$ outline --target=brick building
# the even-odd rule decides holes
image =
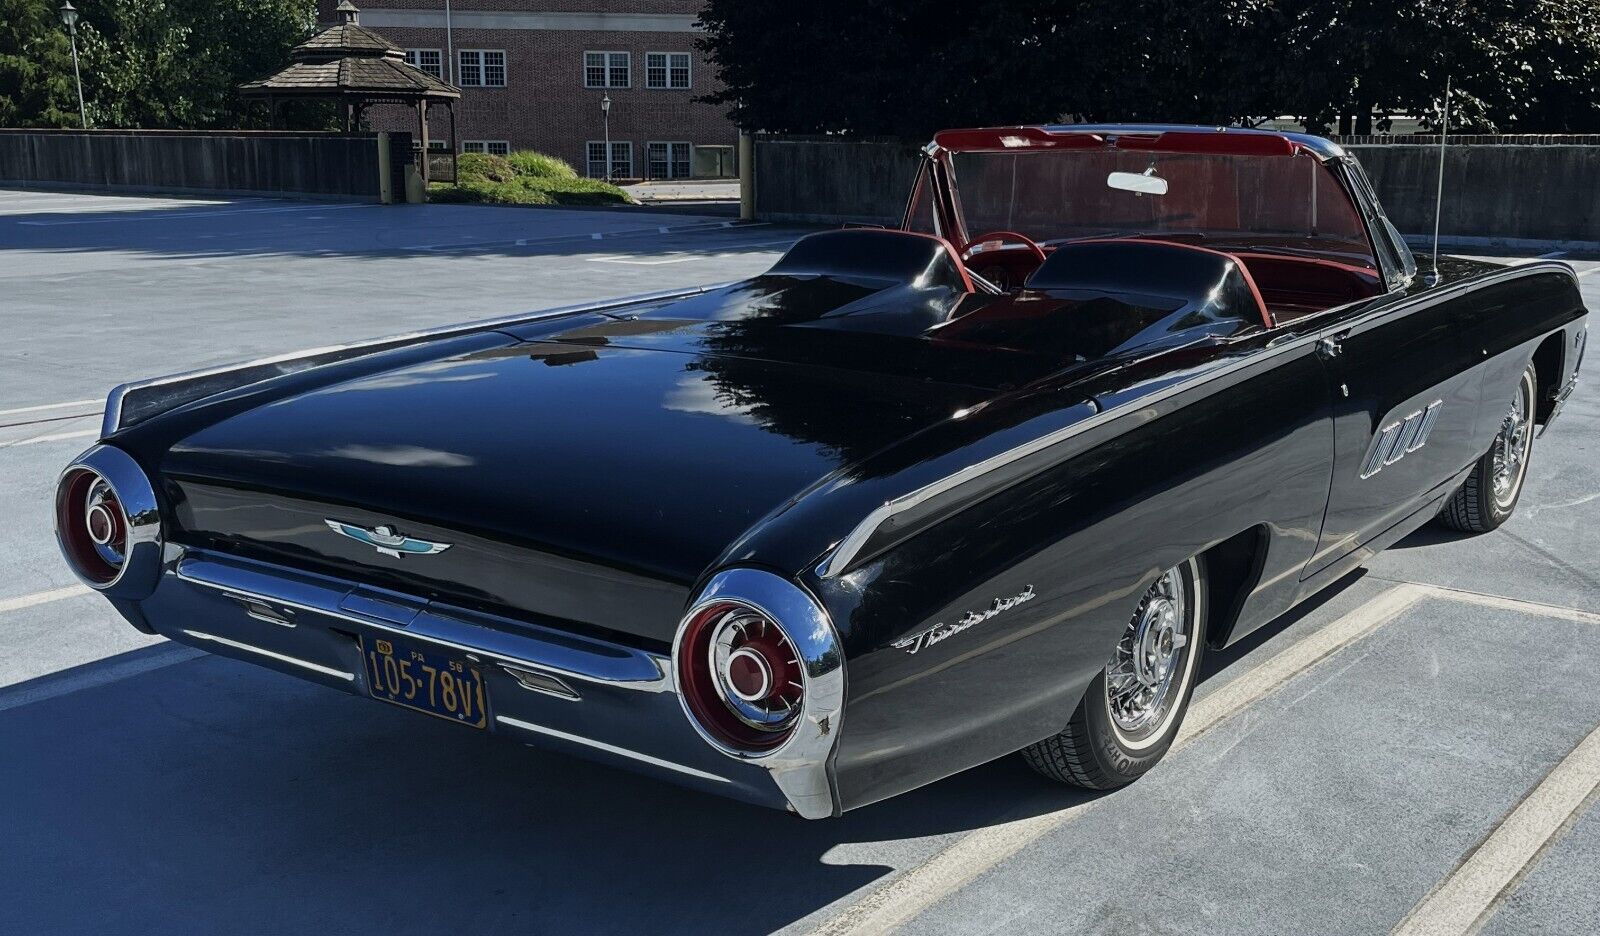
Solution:
[[[610,169],[616,178],[664,178],[726,176],[735,174],[736,129],[719,108],[693,100],[715,86],[711,66],[693,47],[700,31],[694,22],[704,0],[449,0],[420,0],[358,0],[360,23],[407,50],[408,62],[462,88],[455,139],[448,142],[448,122],[438,113],[429,122],[437,146],[454,146],[458,152],[494,152],[529,148],[564,158],[585,175],[606,175],[606,125],[601,104],[609,96]],[[415,130],[415,118],[398,108],[374,107],[367,120],[373,130]],[[335,0],[321,0],[321,19],[332,22]]]

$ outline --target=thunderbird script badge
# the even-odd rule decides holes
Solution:
[[[980,611],[967,612],[954,624],[942,623],[894,642],[892,646],[914,655],[922,649],[954,636],[1017,606],[1034,599],[1035,592],[1031,583],[1024,591],[1014,596],[994,599],[988,607]]]
[[[380,553],[395,557],[435,555],[451,548],[452,544],[432,542],[414,538],[398,533],[393,527],[382,525],[372,528],[366,528],[332,519],[325,519],[326,525],[334,532],[372,547]]]

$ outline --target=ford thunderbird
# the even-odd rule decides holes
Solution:
[[[1574,388],[1586,341],[1586,314],[1572,269],[1552,260],[1512,266],[1437,256],[1421,270],[1350,153],[1313,135],[1188,127],[1070,125],[943,131],[926,148],[900,225],[803,236],[768,271],[740,282],[538,312],[123,385],[110,393],[100,441],[63,470],[55,501],[58,542],[71,568],[137,629],[476,730],[621,766],[810,818],[835,816],[1013,752],[1051,779],[1102,790],[1131,782],[1163,758],[1182,722],[1203,653],[1236,643],[1429,521],[1475,534],[1501,526],[1516,510],[1536,442]]]

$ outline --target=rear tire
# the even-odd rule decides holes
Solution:
[[[1207,614],[1204,561],[1193,557],[1161,575],[1141,599],[1106,668],[1093,680],[1067,726],[1059,733],[1025,748],[1021,753],[1032,769],[1054,780],[1089,789],[1109,790],[1131,783],[1158,763],[1170,748],[1186,713],[1203,653]]]
[[[1525,480],[1533,442],[1537,378],[1534,366],[1530,363],[1518,384],[1517,390],[1491,447],[1478,461],[1464,483],[1445,503],[1439,515],[1441,522],[1452,529],[1470,533],[1484,533],[1496,529],[1513,515]]]

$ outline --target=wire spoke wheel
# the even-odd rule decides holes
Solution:
[[[1491,486],[1496,505],[1503,509],[1509,507],[1519,489],[1526,467],[1532,440],[1532,382],[1524,378],[1519,385],[1510,407],[1503,419],[1491,452],[1492,465]]]
[[[1175,704],[1187,686],[1193,649],[1195,614],[1192,580],[1181,565],[1165,572],[1147,590],[1129,622],[1106,669],[1107,708],[1114,728],[1121,741],[1133,748],[1159,734],[1167,724]]]

